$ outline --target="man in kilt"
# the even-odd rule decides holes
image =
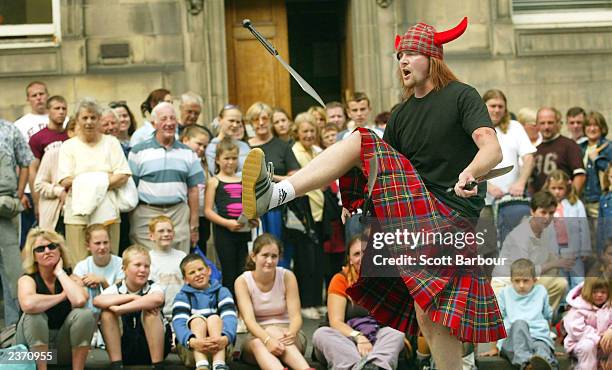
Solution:
[[[358,128],[348,138],[330,147],[294,175],[276,184],[270,182],[263,152],[254,148],[245,161],[243,173],[243,209],[247,218],[252,219],[313,189],[320,188],[339,177],[344,207],[350,212],[362,207],[368,195],[371,202],[370,211],[384,231],[407,230],[412,232],[425,231],[471,230],[484,204],[485,185],[466,191],[465,185],[488,172],[501,161],[502,154],[486,107],[475,89],[458,81],[443,60],[443,44],[459,37],[468,26],[465,18],[456,28],[438,34],[432,26],[422,23],[410,27],[404,35],[396,36],[395,47],[399,64],[399,73],[404,89],[404,101],[393,111],[382,141],[370,129]],[[416,336],[419,328],[429,343],[436,365],[441,369],[461,369],[462,342],[492,342],[506,336],[501,315],[491,287],[479,266],[465,267],[452,265],[439,268],[426,267],[398,267],[399,277],[361,277],[348,291],[352,300],[366,308],[382,324]],[[440,257],[450,252],[434,245],[421,246],[413,251],[403,245],[394,245],[387,250],[393,258],[409,253]],[[476,253],[475,242],[465,247],[452,249],[451,253],[473,257]],[[371,190],[367,184],[371,168],[377,168]],[[450,186],[455,192],[446,192]]]

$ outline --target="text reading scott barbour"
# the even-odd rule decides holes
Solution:
[[[499,258],[483,257],[478,255],[468,256],[453,253],[449,250],[445,253],[434,257],[424,254],[419,255],[419,247],[424,246],[443,248],[451,247],[461,250],[468,246],[480,246],[485,243],[484,232],[433,232],[421,231],[415,232],[399,229],[392,232],[372,232],[371,246],[376,250],[380,250],[386,247],[397,248],[407,247],[417,254],[409,253],[393,257],[375,252],[371,254],[373,266],[416,266],[420,267],[466,266],[504,265],[507,258]]]

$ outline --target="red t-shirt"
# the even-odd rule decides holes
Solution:
[[[41,159],[45,152],[55,147],[59,147],[63,141],[68,140],[68,134],[64,131],[60,132],[51,130],[47,127],[33,135],[30,139],[29,144],[31,148],[32,152],[37,159]]]
[[[567,173],[571,179],[576,175],[585,173],[582,157],[582,153],[580,147],[573,141],[563,136],[559,136],[555,139],[540,143],[537,147],[537,151],[535,154],[535,167],[532,174],[532,188],[534,192],[541,190],[548,176],[555,170],[559,169]]]

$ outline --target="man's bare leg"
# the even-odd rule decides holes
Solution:
[[[309,191],[325,187],[334,180],[345,174],[353,167],[360,167],[361,135],[357,132],[352,134],[346,139],[333,145],[316,157],[303,168],[288,178],[276,184],[271,184],[267,177],[263,152],[259,149],[254,149],[250,151],[244,163],[242,180],[243,187],[242,200],[244,213],[248,219],[254,219],[264,214],[269,210],[292,200],[297,196],[301,196]]]
[[[463,347],[461,342],[455,337],[451,335],[449,329],[438,323],[432,322],[428,315],[415,302],[416,316],[420,329],[428,343],[437,368],[441,370],[462,370],[462,359]]]
[[[356,167],[360,168],[361,136],[357,131],[345,139],[329,147],[305,166],[287,179],[293,186],[295,190],[296,196],[301,196],[310,191],[328,186],[333,180],[337,179],[348,172],[351,168]]]

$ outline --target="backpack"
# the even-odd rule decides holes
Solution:
[[[151,365],[151,359],[147,340],[141,320],[142,311],[136,311],[121,316],[123,332],[121,339],[121,345],[123,361],[124,365]],[[165,322],[164,347],[164,359],[170,351],[172,338],[172,330],[169,324]],[[118,291],[122,282],[116,284]],[[150,280],[146,283],[150,285],[154,282]],[[139,295],[145,295],[140,292]]]
[[[199,256],[203,258],[207,266],[211,269],[211,273],[210,280],[216,280],[220,282],[222,281],[222,274],[221,272],[213,262],[209,259],[207,257],[202,249],[199,245],[197,245],[193,248],[192,249],[192,253],[198,254]]]

